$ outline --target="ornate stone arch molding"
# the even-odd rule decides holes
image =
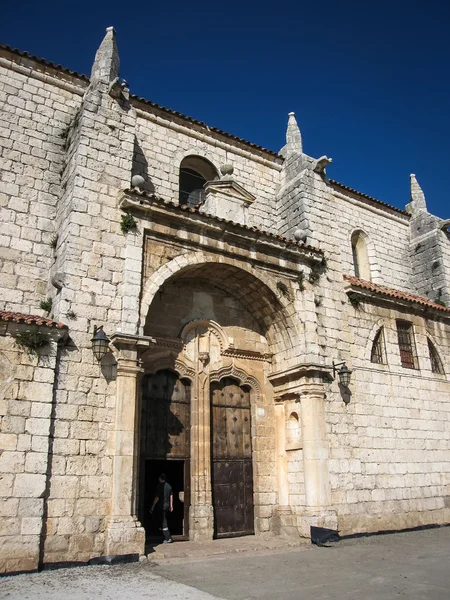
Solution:
[[[267,273],[264,273],[264,278],[257,273],[255,269],[243,262],[238,264],[231,258],[198,252],[190,252],[176,257],[160,267],[147,281],[144,285],[143,289],[140,312],[140,334],[142,336],[148,312],[152,302],[156,294],[162,285],[169,279],[184,269],[202,264],[216,263],[235,267],[247,273],[252,277],[257,279],[276,296],[279,302],[285,309],[290,302],[287,298],[279,297],[275,282],[271,280]],[[291,325],[295,331],[295,326]]]
[[[253,389],[257,402],[261,396],[261,387],[258,381],[255,377],[249,375],[244,371],[238,368],[233,364],[223,367],[210,373],[210,382],[220,382],[220,380],[226,377],[232,377],[238,380],[241,385],[247,385]]]
[[[221,355],[229,347],[230,341],[226,336],[223,330],[218,323],[211,320],[194,319],[186,324],[182,329],[180,333],[181,338],[185,344],[189,334],[191,332],[199,327],[203,327],[211,332],[215,336],[219,343]]]
[[[162,356],[160,355],[150,360],[145,366],[145,374],[154,374],[162,370],[170,370],[174,371],[182,378],[186,378],[193,381],[195,376],[195,369],[193,364],[189,360],[184,357],[180,359],[179,355],[173,352],[169,352]]]

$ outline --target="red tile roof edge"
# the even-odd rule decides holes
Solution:
[[[244,229],[248,231],[252,231],[256,233],[260,233],[270,238],[279,240],[286,244],[292,245],[301,248],[320,254],[324,254],[321,249],[308,245],[302,242],[298,242],[294,239],[283,236],[262,230],[256,227],[242,224],[204,212],[200,212],[199,208],[190,207],[168,200],[162,198],[144,191],[129,188],[122,191],[126,193],[144,197],[148,200],[179,210],[196,214],[221,222]]]
[[[12,312],[4,311],[0,311],[0,321],[8,322],[21,323],[32,325],[43,326],[60,329],[66,329],[69,327],[59,322],[57,322],[49,319],[34,315],[29,315],[21,313]]]
[[[450,313],[450,308],[443,306],[423,297],[408,292],[404,292],[382,285],[363,280],[356,277],[344,274],[344,280],[349,282],[354,287],[377,293],[384,296],[422,305],[443,312]]]

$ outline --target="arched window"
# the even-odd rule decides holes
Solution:
[[[355,231],[352,235],[351,240],[353,263],[355,276],[362,279],[369,281],[371,280],[371,274],[366,241],[367,237],[362,231]]]
[[[204,186],[207,181],[212,181],[218,179],[218,173],[214,166],[209,161],[199,156],[191,155],[184,158],[180,165],[179,182],[179,204],[193,207],[198,206],[204,201]]]
[[[386,364],[387,360],[386,359],[385,347],[384,338],[384,329],[385,328],[381,327],[376,334],[372,345],[371,356],[371,362],[378,364]]]
[[[433,373],[441,374],[445,374],[442,362],[436,348],[429,338],[427,338],[429,354],[431,365],[431,369]]]

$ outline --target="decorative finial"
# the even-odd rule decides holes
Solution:
[[[224,165],[220,167],[220,171],[224,179],[231,179],[232,176],[234,171],[234,168],[232,164],[224,164]]]
[[[100,81],[104,81],[110,83],[118,77],[120,63],[115,36],[115,31],[114,27],[108,27],[103,40],[97,51],[91,73],[91,84],[94,85]]]
[[[279,153],[285,158],[288,156],[294,154],[302,154],[302,140],[301,133],[296,120],[294,112],[291,112],[287,115],[289,116],[287,129],[286,134],[286,144]]]
[[[411,174],[410,177],[410,207],[412,212],[416,212],[420,210],[427,211],[426,201],[424,193],[417,180],[415,174]]]

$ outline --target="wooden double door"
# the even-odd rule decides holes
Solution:
[[[174,490],[174,509],[169,526],[173,534],[188,537],[189,531],[188,525],[190,493],[190,444],[196,445],[199,441],[191,438],[190,416],[191,408],[191,384],[189,380],[181,379],[174,373],[166,370],[144,377],[142,393],[140,460],[141,491],[140,496],[140,519],[144,524],[149,537],[158,533],[148,514],[160,471],[165,472]],[[239,385],[239,381],[226,377],[219,382],[212,382],[210,388],[211,412],[211,467],[212,499],[214,511],[214,534],[217,538],[254,534],[253,480],[251,434],[250,389]]]
[[[211,395],[212,472],[212,488],[214,515],[215,536],[220,538],[251,534],[254,533],[253,480],[251,436],[250,390],[239,385],[239,382],[231,378],[226,378],[211,384]]]

